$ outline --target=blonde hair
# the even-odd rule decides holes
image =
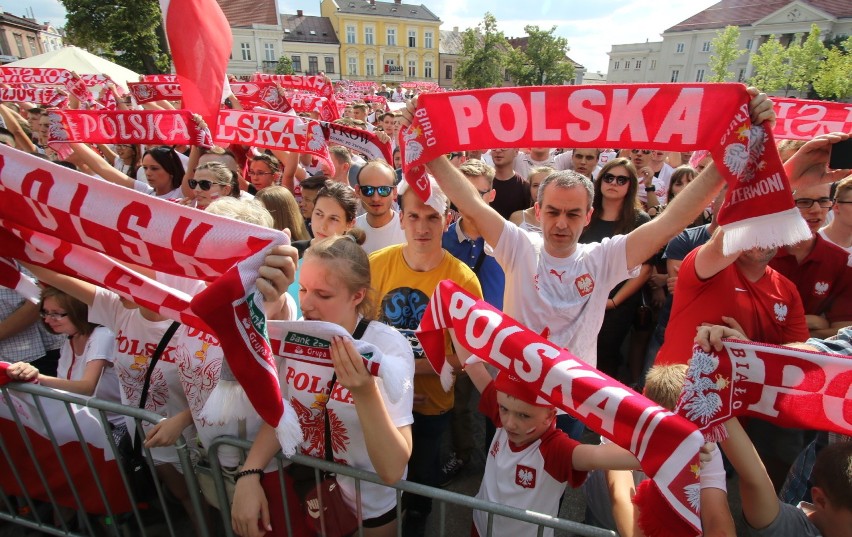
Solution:
[[[280,186],[269,186],[258,191],[255,197],[271,214],[274,228],[279,230],[290,229],[292,240],[306,240],[311,239],[295,198],[287,188]]]
[[[337,268],[334,272],[350,293],[355,293],[363,289],[367,290],[364,297],[357,307],[357,312],[366,318],[371,318],[374,312],[373,290],[371,286],[371,278],[369,258],[364,250],[360,245],[365,237],[364,232],[356,227],[344,234],[325,238],[318,241],[314,240],[304,254],[304,259],[315,258],[328,262],[337,263]]]
[[[222,216],[244,222],[269,228],[273,228],[273,217],[266,208],[259,202],[252,200],[242,200],[237,198],[227,197],[222,197],[212,202],[206,209],[206,213]]]
[[[652,367],[647,373],[645,382],[644,395],[661,406],[669,410],[673,411],[676,406],[684,385],[688,368],[686,364],[670,364],[668,365],[657,365]]]

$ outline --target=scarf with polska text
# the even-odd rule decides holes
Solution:
[[[68,100],[67,96],[60,93],[54,88],[19,87],[14,87],[0,88],[0,102],[8,102],[31,103],[42,106],[49,107],[64,108]]]
[[[684,389],[680,397],[676,412],[697,425],[704,433],[707,441],[718,442],[727,437],[723,422],[733,417],[752,416],[786,427],[820,430],[852,435],[852,402],[849,397],[852,380],[852,357],[822,353],[788,347],[725,339],[722,350],[706,352],[696,345],[690,362]]]
[[[128,86],[129,91],[137,103],[146,103],[163,100],[170,101],[179,100],[182,96],[182,92],[179,83],[160,82],[156,83],[148,82],[130,82]]]
[[[676,528],[679,535],[698,535],[701,529],[697,500],[700,488],[697,472],[698,455],[703,439],[695,426],[683,418],[668,411],[580,360],[565,349],[558,347],[482,300],[478,300],[450,280],[443,280],[432,295],[417,332],[417,336],[431,365],[439,374],[446,369],[443,329],[454,329],[456,342],[485,362],[518,377],[550,403],[583,421],[587,426],[634,454],[640,461],[643,471],[653,479],[655,493],[679,516],[666,516],[669,527]],[[657,511],[658,516],[666,511]]]
[[[835,132],[847,133],[852,132],[852,104],[846,103],[801,99],[793,99],[778,97],[772,97],[777,117],[773,133],[776,138],[781,139],[809,140],[818,135]]]
[[[0,250],[6,255],[102,286],[145,308],[217,336],[222,345],[227,364],[241,385],[251,387],[245,393],[258,414],[275,429],[283,449],[292,454],[302,439],[297,417],[282,399],[270,343],[265,339],[266,327],[262,298],[253,285],[268,248],[289,242],[285,234],[172,203],[79,173],[2,145],[0,149]],[[193,299],[121,264],[129,263],[160,272],[207,281],[210,286]],[[8,271],[0,270],[0,284],[14,288],[18,279]]]
[[[308,91],[330,99],[334,97],[334,91],[333,84],[325,76],[315,75],[283,75],[260,73],[254,73],[251,77],[250,82],[272,82],[280,86],[285,89],[292,89]]]
[[[212,142],[210,132],[205,129],[199,129],[192,119],[192,114],[187,110],[115,110],[111,111],[99,110],[50,110],[49,143],[71,143],[82,142],[106,144],[187,145],[199,145],[209,147]]]
[[[293,109],[285,94],[279,90],[275,83],[271,82],[232,82],[230,85],[232,93],[239,101],[244,109],[252,109],[259,107],[273,110],[279,112],[288,112]]]
[[[405,176],[423,200],[428,199],[429,184],[425,177],[425,163],[453,151],[501,147],[624,147],[673,151],[710,150],[718,170],[729,186],[717,220],[725,232],[724,251],[726,255],[754,247],[774,247],[799,242],[810,237],[810,232],[794,205],[789,184],[771,133],[751,123],[748,106],[750,98],[743,84],[651,84],[501,88],[426,94],[420,96],[411,126],[400,130],[399,143]]]
[[[339,105],[335,99],[331,99],[324,97],[301,92],[287,92],[285,94],[294,111],[298,113],[307,113],[316,112],[323,121],[334,121],[340,117],[339,110]]]
[[[153,83],[167,83],[178,84],[178,78],[176,74],[144,74],[140,76],[140,82]]]

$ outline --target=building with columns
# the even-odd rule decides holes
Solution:
[[[752,75],[752,58],[761,44],[775,34],[785,47],[798,34],[808,35],[813,23],[819,27],[823,38],[852,36],[852,0],[768,0],[760,3],[749,0],[722,0],[712,6],[675,25],[663,32],[662,41],[614,45],[609,53],[610,58],[607,79],[607,83],[680,82],[703,82],[710,77],[711,42],[718,31],[730,25],[738,26],[740,30],[739,46],[747,51],[728,69],[734,73],[733,81],[746,82]]]

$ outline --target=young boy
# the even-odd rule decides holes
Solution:
[[[624,469],[639,469],[639,462],[631,453],[614,444],[588,445],[576,442],[555,427],[556,408],[541,399],[522,381],[504,372],[499,373],[493,381],[482,362],[469,364],[465,369],[481,394],[479,410],[495,423],[497,430],[487,456],[485,471],[477,498],[558,517],[559,501],[568,483],[574,488],[584,481],[587,471],[601,468]],[[528,535],[531,529],[527,523],[495,516],[491,531],[494,537]],[[488,515],[480,511],[473,511],[474,535],[487,535]],[[542,535],[553,536],[553,530],[545,529]]]
[[[586,523],[615,531],[622,537],[641,535],[636,526],[639,511],[632,502],[638,484],[646,478],[645,473],[614,470],[593,471],[582,487],[587,498],[587,518]],[[726,476],[719,450],[714,448],[709,462],[701,469],[700,480],[701,491],[700,495],[702,528],[704,536],[735,536],[735,526],[727,503]],[[674,410],[683,387],[688,367],[683,364],[672,364],[651,367],[646,377],[644,396],[669,410]]]

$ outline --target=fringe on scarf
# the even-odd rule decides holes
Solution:
[[[723,249],[724,255],[728,256],[744,250],[756,247],[767,248],[773,248],[796,243],[809,239],[812,235],[805,221],[801,217],[799,210],[795,207],[784,211],[745,219],[721,225],[724,232]]]
[[[728,438],[727,430],[722,422],[711,427],[706,430],[702,431],[706,442],[710,442],[715,443],[722,442]]]
[[[411,379],[406,373],[403,362],[391,359],[386,360],[382,359],[379,369],[379,376],[382,380],[384,389],[392,403],[397,403],[407,391],[413,388]]]
[[[299,423],[297,414],[287,399],[283,399],[284,412],[278,425],[275,430],[277,438],[282,449],[283,454],[288,457],[292,456],[304,439],[301,427]]]

